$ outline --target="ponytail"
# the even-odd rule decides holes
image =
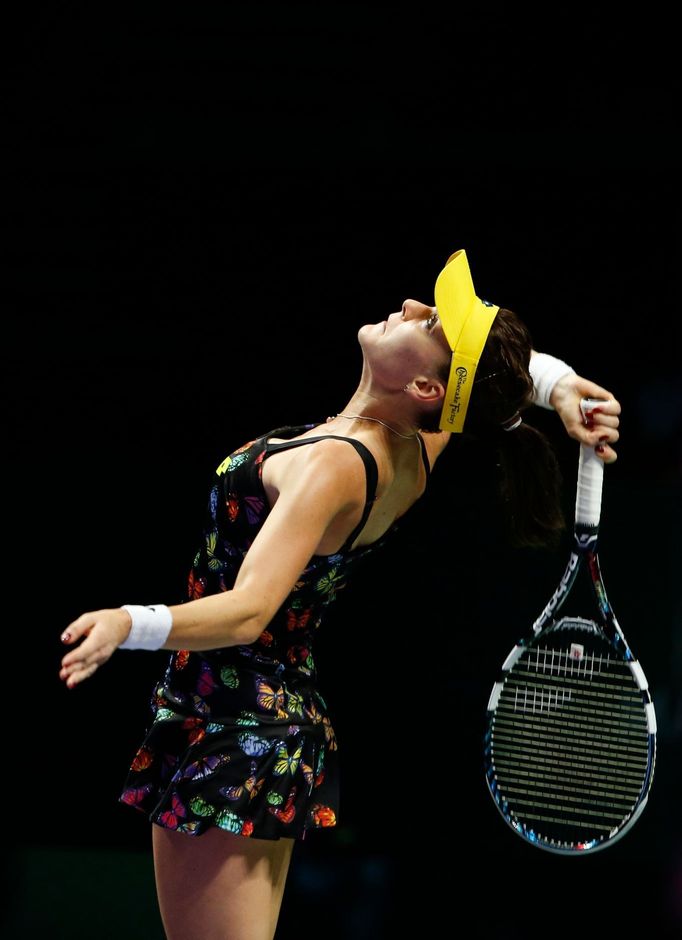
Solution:
[[[499,493],[511,543],[518,547],[556,547],[562,532],[565,528],[565,520],[562,508],[562,476],[557,458],[546,436],[537,429],[524,421],[515,430],[497,435],[497,464],[499,479]]]
[[[555,547],[566,525],[562,503],[562,477],[558,460],[549,440],[540,430],[519,419],[532,402],[533,382],[528,370],[532,345],[528,328],[510,311],[502,307],[496,316],[478,366],[466,420],[464,435],[493,443],[498,471],[498,489],[511,543],[518,547]]]

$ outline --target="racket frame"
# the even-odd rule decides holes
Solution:
[[[551,598],[532,626],[532,636],[523,638],[513,647],[502,666],[500,679],[493,685],[487,708],[487,725],[484,748],[485,773],[488,789],[499,811],[512,830],[531,844],[552,853],[570,856],[584,856],[612,845],[630,830],[645,808],[653,779],[656,754],[656,716],[646,677],[639,663],[634,657],[609,601],[601,570],[598,548],[603,463],[591,447],[581,445],[577,486],[573,546],[564,572]],[[495,781],[495,769],[492,759],[492,729],[494,717],[507,674],[526,649],[546,631],[552,630],[562,621],[557,616],[572,589],[580,571],[586,566],[588,570],[600,621],[588,621],[608,639],[619,658],[628,664],[641,694],[645,710],[649,735],[648,748],[648,762],[638,800],[628,816],[606,836],[572,846],[562,846],[551,843],[523,825],[504,809],[504,800]]]

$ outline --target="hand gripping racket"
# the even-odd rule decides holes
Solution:
[[[487,785],[497,807],[510,827],[531,844],[557,854],[586,854],[609,846],[628,831],[644,810],[653,778],[656,747],[656,718],[645,675],[630,649],[609,602],[600,569],[597,540],[600,517],[604,465],[590,446],[580,445],[573,547],[564,573],[548,604],[534,623],[530,637],[519,640],[503,663],[500,678],[493,686],[488,705],[484,757]],[[587,600],[580,601],[574,587],[579,571],[587,569],[591,585]],[[597,405],[597,400],[582,399],[583,416]],[[574,612],[562,616],[559,611],[572,607]]]

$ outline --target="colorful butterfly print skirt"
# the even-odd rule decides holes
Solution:
[[[156,690],[153,706],[154,720],[132,763],[119,800],[145,813],[155,824],[192,835],[200,835],[213,825],[235,834],[257,838],[303,838],[306,830],[335,826],[338,812],[338,763],[336,739],[321,699],[317,694],[291,693],[284,699],[269,700],[272,687],[264,678],[260,685],[259,709],[243,712],[238,718],[217,720],[210,714],[196,714],[209,707],[196,696],[191,709],[173,707],[162,686]]]

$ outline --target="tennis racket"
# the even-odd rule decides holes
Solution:
[[[493,686],[488,705],[484,752],[487,786],[505,822],[529,843],[551,852],[571,855],[592,853],[612,844],[630,829],[646,806],[654,772],[656,745],[656,717],[644,672],[632,653],[609,602],[600,568],[598,541],[604,465],[590,446],[581,445],[578,468],[573,547],[564,573],[547,605],[534,623],[529,637],[518,641],[503,663],[500,678]],[[587,574],[588,588],[581,600],[575,587],[580,572]],[[599,403],[593,399],[581,400],[583,416]]]

